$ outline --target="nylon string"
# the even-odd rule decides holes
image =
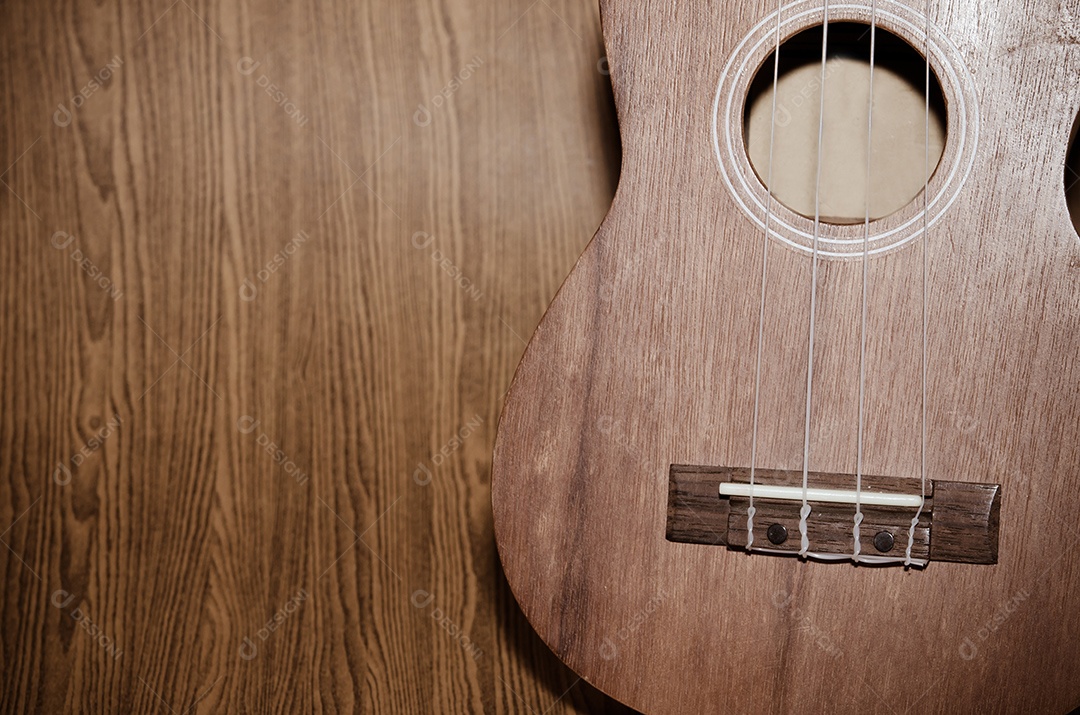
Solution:
[[[761,283],[755,379],[751,455],[749,505],[747,515],[747,552],[752,548],[754,535],[753,528],[753,519],[756,513],[753,500],[753,490],[756,468],[761,374],[764,334],[764,318],[766,302],[767,262],[771,212],[773,167],[775,140],[778,77],[781,29],[781,12],[783,0],[778,0],[776,14],[773,78],[770,121],[769,159],[766,184],[767,194],[765,209],[765,220],[762,256]]]
[[[860,527],[864,517],[861,508],[861,499],[863,468],[865,421],[865,391],[867,312],[869,251],[872,139],[873,133],[874,76],[876,53],[876,0],[872,0],[871,9],[869,94],[868,107],[865,188],[865,207],[862,264],[862,283],[859,376],[857,458],[856,481],[856,496],[853,532],[853,561],[860,561],[861,541]]]
[[[930,96],[930,7],[928,1],[926,10],[925,33],[925,85],[924,170],[922,261],[922,340],[921,385],[920,446],[920,493],[922,500],[910,526],[904,561],[905,568],[913,564],[911,554],[915,531],[925,505],[927,474],[926,464],[927,460],[927,374],[928,352],[927,348],[928,316],[928,266],[929,186],[930,162],[929,158]]]
[[[811,510],[807,500],[809,462],[815,331],[816,295],[819,256],[820,212],[820,197],[824,124],[826,67],[829,17],[829,1],[823,0],[823,29],[819,108],[819,120],[817,146],[817,160],[815,184],[812,266],[811,271],[811,288],[805,410],[804,447],[802,479],[803,497],[800,512],[799,530],[801,538],[799,556],[806,558],[809,548],[809,543],[807,535],[807,519]]]

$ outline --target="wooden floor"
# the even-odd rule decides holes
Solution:
[[[493,540],[489,496],[490,457],[503,394],[534,325],[607,209],[617,181],[620,152],[594,0],[299,0],[140,0],[50,3],[12,0],[0,6],[2,126],[0,130],[0,354],[0,573],[0,712],[294,713],[311,712],[599,712],[618,707],[561,665],[526,624],[501,574]]]

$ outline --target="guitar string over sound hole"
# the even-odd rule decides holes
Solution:
[[[868,143],[871,80],[870,76],[871,28],[867,25],[851,22],[829,23],[825,85],[823,137],[819,204],[822,222],[837,224],[863,223],[868,203],[871,221],[888,216],[916,199],[922,193],[926,178],[926,130],[925,57],[904,40],[880,26],[875,34],[872,137]],[[761,183],[772,190],[773,199],[806,218],[814,218],[818,158],[816,154],[821,102],[821,53],[824,34],[820,25],[799,32],[781,45],[775,118],[772,114],[775,52],[766,57],[750,86],[744,109],[746,152]],[[947,121],[941,84],[931,72],[929,127],[929,169],[932,176],[943,154]],[[870,146],[870,181],[867,185],[867,152]],[[769,170],[770,152],[774,166]]]
[[[883,91],[900,96],[904,111],[874,111],[871,178],[866,180],[869,79],[869,29],[871,2],[848,2],[828,5],[829,46],[832,67],[825,77],[826,119],[822,145],[823,167],[820,221],[815,227],[811,176],[816,175],[819,119],[821,40],[824,13],[819,0],[795,0],[760,20],[733,50],[717,76],[718,83],[713,102],[712,147],[725,189],[741,211],[773,240],[808,255],[814,253],[815,238],[820,259],[861,258],[865,243],[871,258],[918,240],[957,204],[975,164],[980,136],[979,98],[965,56],[942,28],[916,8],[895,0],[875,0],[875,102],[883,102]],[[779,29],[782,75],[778,84],[795,82],[777,102],[778,154],[774,154],[774,177],[767,178],[772,91],[772,60]],[[931,73],[931,170],[926,171],[925,73],[928,56]],[[817,42],[816,68],[800,83],[798,48]],[[847,76],[866,76],[856,90],[845,89]],[[910,65],[922,67],[922,77],[913,82]],[[864,222],[868,196],[872,213],[867,232]],[[812,127],[812,141],[806,141],[807,123]],[[796,117],[796,103],[805,117]],[[892,148],[905,148],[900,157]],[[833,101],[833,90],[842,90]]]

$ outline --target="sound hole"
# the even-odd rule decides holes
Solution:
[[[851,22],[829,23],[826,67],[820,191],[816,191],[821,72],[822,27],[811,28],[794,35],[781,45],[771,180],[772,198],[803,217],[814,218],[816,192],[822,222],[845,224],[864,222],[868,203],[871,220],[890,215],[921,195],[926,181],[926,148],[925,57],[904,40],[878,25],[876,38],[870,184],[866,184],[871,35],[869,25]],[[763,184],[768,184],[769,171],[774,55],[770,54],[758,71],[750,87],[744,114],[747,151],[753,168]],[[929,169],[931,177],[942,156],[946,131],[946,106],[940,85],[932,70],[930,81]]]
[[[1069,150],[1065,170],[1065,189],[1066,197],[1075,230],[1080,234],[1080,116],[1077,121],[1074,125],[1071,137]]]

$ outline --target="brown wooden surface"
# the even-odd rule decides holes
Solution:
[[[673,713],[934,712],[1062,713],[1080,703],[1080,538],[1074,517],[1080,509],[1080,361],[1080,244],[1062,193],[1067,142],[1080,108],[1080,22],[1073,3],[930,1],[930,13],[956,46],[950,56],[968,72],[944,88],[950,113],[944,157],[929,189],[935,195],[966,155],[974,161],[970,178],[928,235],[870,261],[865,472],[897,476],[920,473],[922,250],[928,252],[929,344],[926,465],[929,477],[1002,484],[1000,561],[995,566],[938,563],[918,572],[765,558],[664,539],[669,464],[746,465],[751,460],[756,342],[763,244],[770,256],[758,465],[787,470],[802,468],[811,264],[808,255],[771,240],[739,205],[766,194],[758,181],[733,191],[723,180],[710,140],[716,85],[745,90],[749,77],[724,71],[728,57],[776,3],[603,2],[604,27],[624,150],[621,179],[612,209],[540,324],[515,377],[497,439],[492,483],[497,540],[508,579],[535,629],[562,659],[599,688],[644,711]],[[850,474],[856,470],[860,260],[826,259],[820,266],[810,470]],[[974,120],[977,99],[980,140],[961,144],[961,120]],[[897,227],[921,211],[913,203],[874,227]],[[861,226],[825,226],[825,238],[860,237]],[[743,116],[725,113],[720,130],[739,139]],[[773,217],[806,230],[812,223],[778,207]]]
[[[0,131],[0,542],[0,712],[292,713],[309,712],[596,712],[613,706],[558,661],[527,626],[501,575],[493,542],[489,495],[490,455],[503,394],[532,328],[609,206],[620,160],[595,2],[511,0],[212,2],[206,0],[44,3],[15,0],[0,7],[2,127]],[[72,98],[111,62],[110,77],[72,110]],[[284,250],[283,263],[262,282],[257,273]],[[284,621],[263,640],[258,634],[280,612]],[[266,92],[278,86],[291,105]]]

